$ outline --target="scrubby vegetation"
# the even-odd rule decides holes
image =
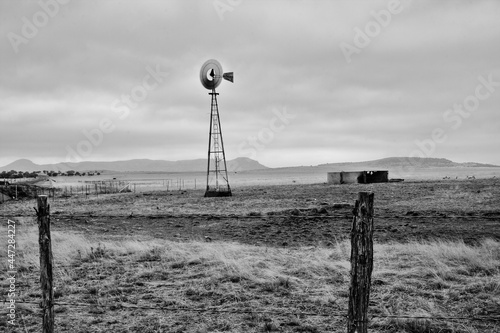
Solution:
[[[37,177],[37,173],[33,172],[27,172],[12,170],[10,171],[4,171],[0,172],[0,179],[8,179],[27,178],[35,178]]]
[[[68,170],[67,172],[55,171],[50,170],[34,171],[30,172],[26,171],[21,171],[11,170],[9,171],[4,171],[0,172],[0,179],[9,179],[32,178],[37,178],[41,174],[46,175],[51,177],[62,176],[84,176],[86,175],[91,176],[96,175],[100,175],[100,172],[95,171],[83,172],[76,171],[72,170]]]

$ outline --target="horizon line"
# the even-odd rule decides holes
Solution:
[[[352,161],[330,162],[322,163],[314,165],[295,165],[271,167],[262,164],[257,160],[247,157],[236,157],[227,161],[233,161],[239,159],[245,159],[256,162],[266,168],[270,168],[274,169],[281,168],[308,167],[316,167],[330,164],[361,163],[373,162],[388,159],[407,159],[408,161],[415,160],[429,159],[430,160],[446,160],[453,163],[462,164],[467,164],[471,163],[476,164],[483,164],[491,166],[500,167],[500,165],[492,163],[471,161],[463,162],[456,162],[448,158],[442,157],[419,157],[397,156],[391,156],[368,160]],[[184,162],[202,160],[206,160],[206,158],[200,158],[177,160],[151,159],[149,158],[134,158],[123,160],[102,161],[96,160],[84,160],[76,162],[67,162],[45,163],[41,164],[34,162],[28,158],[19,158],[14,161],[0,167],[1,169],[19,161],[27,161],[38,166],[55,165],[77,165],[83,163],[111,163],[135,161],[171,162],[173,163],[180,162]]]

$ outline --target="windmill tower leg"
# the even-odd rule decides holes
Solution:
[[[223,143],[222,133],[218,109],[217,94],[213,88],[211,94],[211,115],[210,122],[209,145],[208,150],[207,183],[205,197],[231,196],[232,195],[228,179],[227,168]]]

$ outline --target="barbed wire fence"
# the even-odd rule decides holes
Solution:
[[[44,332],[53,332],[53,317],[46,320],[52,320],[52,329],[45,330],[46,311],[53,310],[55,306],[64,306],[73,308],[88,307],[94,307],[114,309],[125,309],[150,310],[168,312],[188,312],[211,313],[242,314],[264,314],[280,316],[286,316],[335,317],[347,322],[366,324],[376,318],[411,320],[454,321],[478,321],[496,323],[500,323],[500,315],[454,316],[426,316],[404,315],[385,315],[379,314],[367,315],[365,320],[349,319],[348,310],[336,311],[330,310],[326,313],[307,311],[298,311],[294,309],[286,309],[282,308],[273,310],[241,309],[223,309],[219,307],[190,307],[168,306],[148,306],[133,304],[125,302],[111,302],[107,299],[104,303],[78,302],[61,302],[53,301],[53,291],[44,293],[48,295],[52,294],[52,298],[48,300],[43,299],[39,302],[20,299],[15,303],[37,305],[42,311],[36,314],[44,319]],[[233,214],[219,215],[214,219],[251,219],[273,217],[294,219],[295,218],[348,218],[345,213],[331,214],[318,214],[314,211],[312,215],[301,215],[301,211],[297,214],[292,210],[288,214],[276,213],[259,214],[250,212],[244,215]],[[179,218],[179,215],[167,214],[147,214],[99,215],[92,213],[85,214],[55,214],[51,216],[61,219],[73,219],[78,218],[82,219],[95,218]],[[495,219],[497,217],[461,215],[454,218],[468,218]],[[8,218],[25,217],[34,217],[25,213],[17,214],[8,214]],[[422,215],[414,216],[410,214],[408,218],[422,218],[437,217]],[[55,268],[73,267],[62,265],[54,265]],[[199,214],[200,217],[207,216],[214,217],[209,214]],[[40,272],[48,269],[40,266]],[[42,218],[37,210],[38,219]],[[352,205],[343,207],[349,209]],[[3,304],[9,301],[4,299]],[[361,333],[363,331],[355,331]]]
[[[331,312],[325,313],[297,311],[294,309],[264,310],[250,309],[252,310],[236,309],[221,309],[217,307],[204,307],[200,308],[188,307],[156,306],[150,306],[138,305],[124,302],[105,305],[96,303],[72,302],[53,302],[53,306],[86,307],[97,307],[117,309],[124,308],[147,310],[152,310],[178,312],[201,312],[218,313],[241,314],[268,314],[286,316],[307,316],[330,317],[335,317],[347,319],[347,310],[340,312]],[[387,315],[375,314],[368,316],[372,319],[377,318],[404,319],[419,320],[465,321],[481,321],[500,322],[500,315],[496,316],[485,315],[471,316],[426,316],[404,315]],[[42,309],[44,308],[39,301],[31,301],[19,300],[15,303],[35,305]],[[3,303],[7,302],[4,298]]]

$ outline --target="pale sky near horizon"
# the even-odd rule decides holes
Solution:
[[[308,165],[336,162],[369,160],[392,156],[444,157],[457,162],[470,161],[500,165],[500,1],[460,1],[277,1],[273,0],[143,1],[52,0],[26,1],[0,0],[0,167],[23,157],[40,164],[82,160],[107,161],[140,158],[175,160],[205,158],[207,154],[210,104],[210,97],[199,81],[200,66],[208,59],[217,59],[226,72],[234,72],[234,83],[225,81],[217,88],[226,158],[250,157],[269,167]]]

